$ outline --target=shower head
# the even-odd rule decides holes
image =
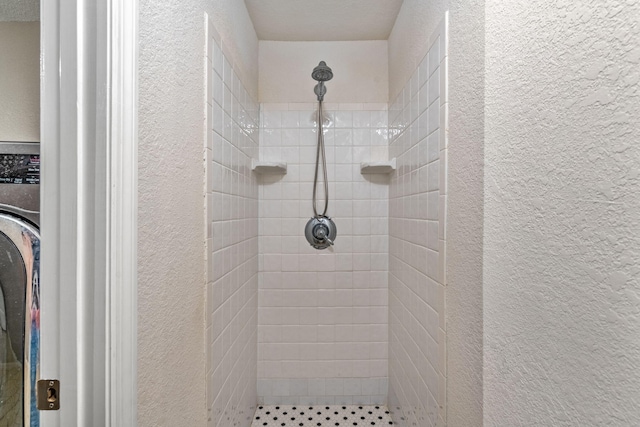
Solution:
[[[319,65],[314,68],[311,75],[313,79],[319,82],[324,82],[332,79],[333,73],[330,67],[328,67],[324,61],[320,61]]]
[[[333,73],[330,67],[328,67],[324,61],[320,61],[319,65],[314,68],[311,75],[314,80],[319,81],[314,88],[314,92],[317,96],[319,102],[323,101],[323,98],[326,93],[326,88],[323,83],[332,79]]]

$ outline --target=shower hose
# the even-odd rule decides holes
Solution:
[[[323,129],[324,114],[323,113],[323,102],[319,100],[318,113],[318,140],[317,147],[315,171],[313,189],[313,210],[316,218],[325,217],[328,207],[329,194],[328,189],[326,158]],[[318,176],[320,164],[320,161],[322,161],[324,188],[324,207],[321,214],[318,212],[317,207]]]

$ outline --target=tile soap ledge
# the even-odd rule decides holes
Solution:
[[[260,161],[253,159],[252,162],[252,170],[259,174],[287,174],[287,163],[281,162],[274,162]]]
[[[396,159],[394,156],[390,161],[376,162],[363,162],[360,164],[361,174],[387,174],[393,172],[396,168]]]

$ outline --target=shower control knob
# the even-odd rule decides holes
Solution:
[[[324,249],[334,244],[337,233],[337,229],[334,222],[329,217],[323,216],[319,216],[310,219],[305,228],[305,235],[310,245],[319,250]]]
[[[323,224],[319,224],[314,227],[313,232],[314,237],[318,240],[324,241],[327,236],[329,232],[327,227]]]
[[[328,228],[325,224],[319,224],[314,227],[313,232],[314,238],[319,241],[323,242],[327,242],[331,245],[333,245],[332,239],[331,241],[328,236],[329,236],[330,232]]]

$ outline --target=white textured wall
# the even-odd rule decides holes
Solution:
[[[327,89],[326,101],[333,103],[387,103],[388,96],[387,41],[306,42],[260,41],[259,101],[265,103],[315,102],[313,89],[316,83],[311,77],[312,70],[323,60],[333,70],[334,76],[326,85]]]
[[[40,141],[40,39],[40,22],[0,22],[0,141]]]
[[[640,45],[640,4],[636,1],[544,1],[510,2],[488,0],[486,4],[486,53],[484,277],[484,327],[485,331],[484,424],[488,426],[640,426],[640,268],[640,167]]]
[[[3,0],[0,4],[0,22],[5,21],[39,21],[40,17],[40,0]]]
[[[251,59],[258,46],[252,26],[242,25],[243,2],[225,1],[210,3],[203,0],[193,0],[178,2],[141,0],[140,5],[139,120],[139,241],[138,420],[140,426],[204,426],[206,422],[205,379],[205,219],[204,215],[205,81],[205,11],[231,23],[237,22],[239,26],[235,31],[245,31],[246,35],[234,41],[223,39],[231,51],[243,52],[247,59],[242,65],[248,70],[257,69],[257,56]],[[245,86],[258,85],[249,79]]]
[[[482,426],[482,372],[483,366],[482,285],[483,175],[484,104],[484,0],[451,0],[450,4],[449,21],[449,81],[448,95],[449,99],[448,168],[446,273],[447,283],[446,301],[447,319],[447,426],[452,427]]]

